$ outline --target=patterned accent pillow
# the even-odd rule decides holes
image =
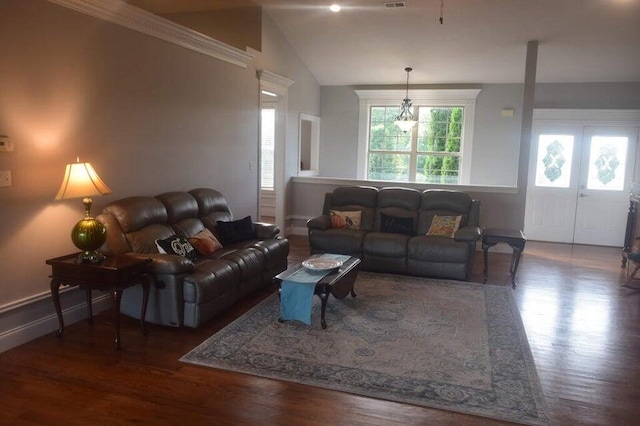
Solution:
[[[187,239],[201,255],[207,256],[222,248],[223,246],[209,230],[205,228],[205,229],[192,236],[187,238]]]
[[[342,228],[346,229],[359,230],[361,227],[361,211],[348,211],[330,210],[331,228]]]
[[[440,236],[452,238],[455,234],[455,233],[459,228],[462,216],[441,216],[435,215],[432,220],[431,226],[427,232],[426,235]]]
[[[170,237],[162,240],[159,239],[155,241],[157,247],[159,252],[165,254],[174,254],[179,255],[193,261],[197,257],[197,253],[193,246],[186,239],[178,237],[176,234]]]

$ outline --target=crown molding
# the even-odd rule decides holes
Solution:
[[[114,23],[139,32],[158,38],[203,54],[245,68],[253,60],[255,56],[218,41],[205,35],[189,29],[149,12],[119,0],[47,0],[50,2],[110,22]]]
[[[261,82],[266,83],[272,84],[284,88],[288,88],[296,82],[287,78],[266,70],[258,70],[257,75]]]
[[[640,122],[640,110],[602,109],[562,109],[536,108],[533,112],[533,120],[565,121],[609,121],[632,122]]]
[[[421,100],[475,100],[482,89],[412,89],[409,87],[408,91],[409,97],[412,101]],[[406,93],[406,89],[362,89],[364,90],[353,90],[361,100],[395,100],[404,98]]]

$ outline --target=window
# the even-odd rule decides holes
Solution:
[[[413,103],[413,113],[419,123],[406,133],[393,124],[399,112],[400,101],[403,95],[400,91],[372,91],[368,90],[356,91],[360,99],[360,121],[358,163],[358,178],[372,180],[426,183],[451,185],[468,183],[475,102],[479,90],[410,90],[409,95]]]
[[[262,116],[261,123],[261,153],[260,157],[261,163],[261,189],[274,190],[274,151],[275,129],[275,108],[263,108],[261,112]]]
[[[414,115],[418,117],[418,124],[405,133],[394,124],[395,118],[399,112],[399,107],[371,106],[370,111],[369,142],[367,174],[368,179],[388,181],[407,181],[425,183],[458,184],[459,178],[461,138],[464,107],[430,107],[424,106],[414,107]]]

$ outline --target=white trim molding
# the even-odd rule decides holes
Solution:
[[[254,59],[253,55],[173,22],[120,0],[47,0],[53,3],[131,29],[224,61],[245,68]]]
[[[460,181],[462,185],[470,183],[472,144],[474,132],[476,98],[482,89],[409,89],[410,100],[416,105],[461,106],[465,107],[461,152]],[[391,90],[378,89],[374,90],[354,90],[359,98],[359,121],[356,175],[359,179],[366,179],[367,159],[367,152],[369,136],[369,111],[371,106],[379,106],[400,105],[401,100],[405,97],[405,90]]]
[[[453,185],[431,184],[411,182],[380,181],[343,178],[325,177],[309,177],[295,176],[290,180],[294,183],[299,184],[342,186],[360,186],[364,185],[368,186],[383,187],[398,186],[420,190],[431,189],[440,189],[455,190],[469,192],[495,193],[506,194],[516,194],[519,192],[517,187],[513,186],[485,185]]]
[[[259,70],[256,72],[261,85],[266,89],[278,95],[284,95],[288,92],[288,88],[296,82],[287,78],[274,73],[264,70]]]
[[[275,223],[281,230],[285,230],[285,217],[284,213],[286,204],[286,187],[285,182],[286,150],[287,142],[286,138],[287,128],[288,104],[288,88],[296,82],[267,70],[257,70],[256,75],[259,80],[260,90],[260,105],[262,109],[264,98],[263,91],[267,91],[272,92],[278,95],[275,106],[276,110],[276,120],[274,154],[274,165],[275,169],[274,180],[275,204]],[[261,135],[259,135],[258,144],[258,150],[260,153]],[[258,175],[258,180],[257,184],[260,188],[260,172]],[[261,162],[259,157],[258,165]]]
[[[0,353],[18,346],[47,334],[51,333],[51,338],[55,340],[54,331],[58,329],[58,319],[51,300],[50,292],[44,292],[0,307]],[[65,326],[87,319],[86,293],[76,287],[68,287],[60,291],[62,306],[66,306],[62,311]],[[103,311],[113,307],[110,294],[101,294],[93,298],[92,309],[94,316]]]
[[[630,123],[640,123],[640,110],[614,110],[592,109],[534,109],[533,114],[533,120],[548,122],[563,122],[572,121],[583,122],[587,121],[592,125],[597,125],[601,123],[610,124],[613,122],[619,122],[627,125]]]

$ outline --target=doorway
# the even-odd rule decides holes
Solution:
[[[639,126],[624,125],[621,121],[583,120],[536,120],[534,115],[525,216],[525,231],[528,239],[542,241],[623,247],[629,200],[629,192],[635,169]]]
[[[286,203],[285,188],[286,141],[288,88],[292,85],[294,81],[265,70],[258,70],[257,76],[260,82],[260,116],[259,157],[260,171],[258,175],[258,187],[263,188],[263,177],[266,182],[271,181],[272,189],[267,189],[263,200],[263,190],[258,191],[257,210],[257,218],[267,217],[275,219],[269,221],[279,227],[283,236],[287,234],[285,223],[285,207]],[[263,131],[272,135],[272,143],[263,140],[262,134],[264,121],[266,127]],[[267,170],[263,173],[262,169],[263,157],[262,152],[263,144],[266,150],[264,157]],[[268,161],[272,161],[273,167],[269,167]],[[272,146],[272,149],[267,149],[267,146]]]

